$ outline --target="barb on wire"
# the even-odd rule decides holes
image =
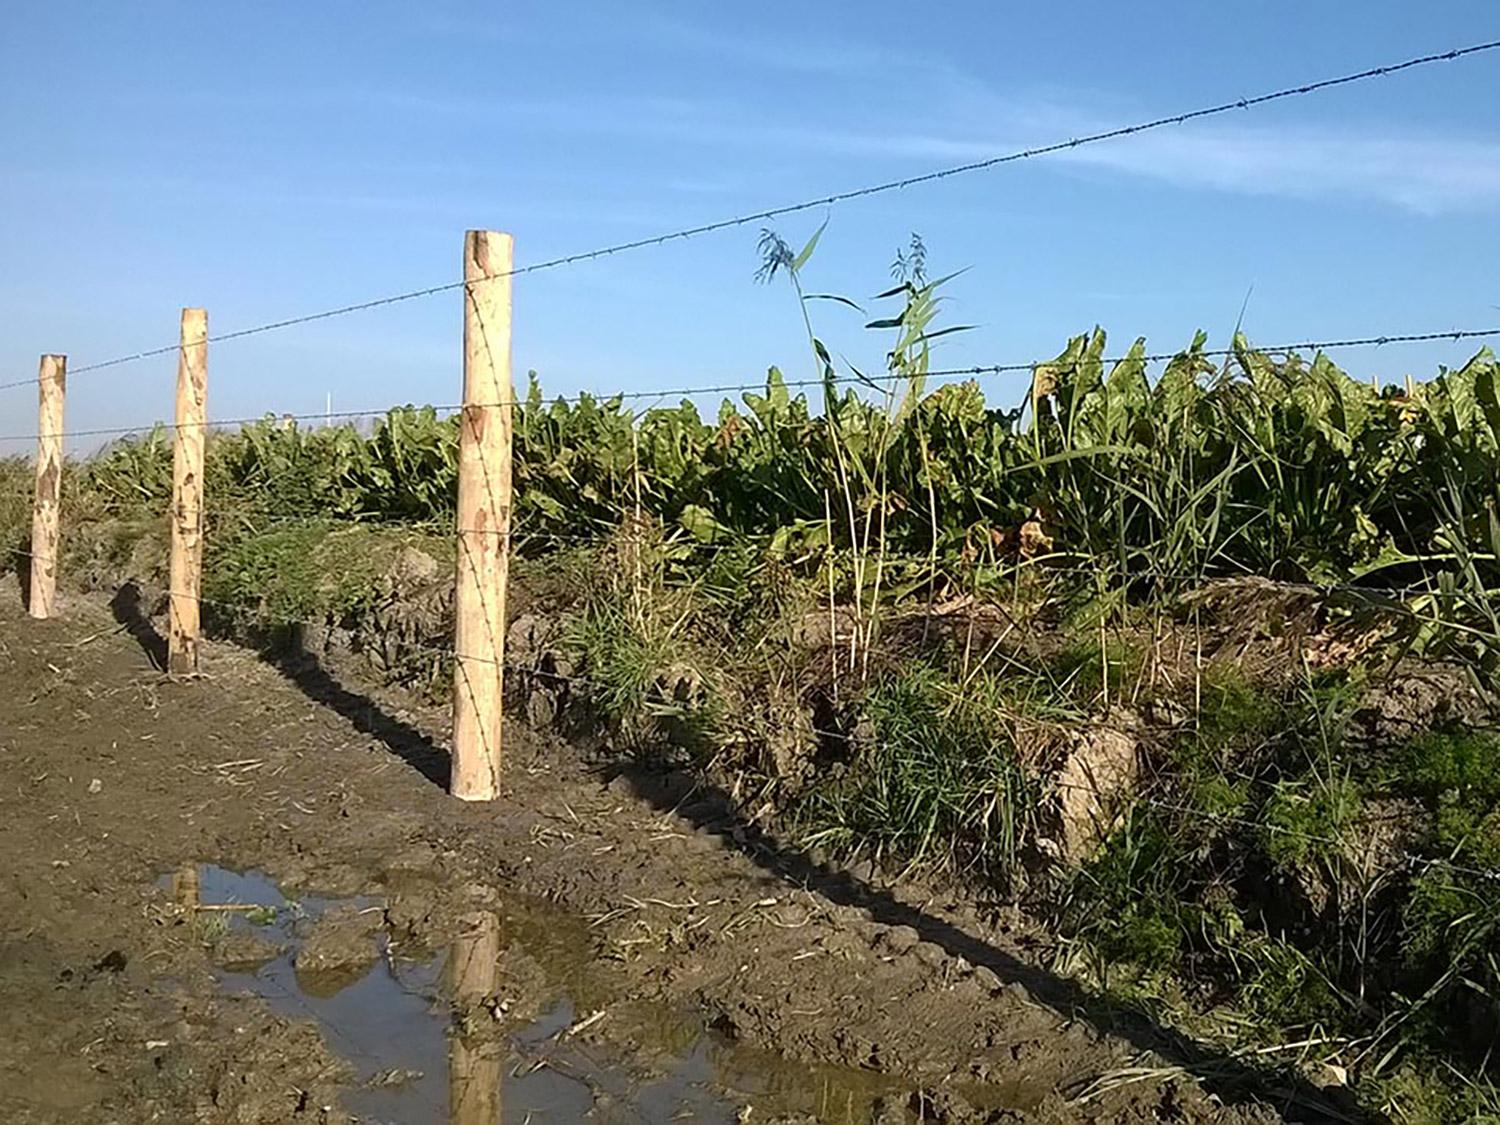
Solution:
[[[1441,62],[1447,62],[1500,48],[1500,40],[1492,40],[1207,106],[1128,125],[1027,148],[924,173],[855,188],[810,199],[542,261],[475,279],[479,281],[530,274],[686,239],[877,195],[1113,140],[1390,75]],[[421,288],[258,325],[207,337],[206,343],[224,342],[457,290],[473,282],[462,280]],[[71,376],[177,352],[179,342],[73,368]],[[0,391],[33,383],[33,379],[0,384]]]
[[[1388,346],[1398,344],[1463,340],[1500,337],[1500,326],[1491,328],[1450,330],[1306,341],[1273,345],[1252,345],[1249,350],[1266,354],[1286,354]],[[765,380],[616,392],[587,391],[543,397],[544,404],[679,398],[765,390]],[[270,421],[276,423],[346,419],[383,418],[402,409],[430,410],[440,415],[455,415],[464,409],[463,404],[415,405],[347,411],[273,414],[269,412],[253,417],[214,419],[184,424],[189,427],[228,428]],[[926,379],[972,378],[1033,371],[1039,366],[1057,362],[1055,358],[936,369],[927,372]],[[782,381],[787,389],[823,387],[828,384],[861,384],[908,381],[906,373],[881,373],[800,378]],[[1139,357],[1115,356],[1100,358],[1099,363],[1110,366],[1134,357],[1145,363],[1169,362],[1181,356],[1195,355],[1202,358],[1231,358],[1239,353],[1236,348],[1226,348],[1152,353]],[[160,420],[139,425],[63,431],[63,437],[119,437],[158,430],[175,431],[179,423]],[[526,407],[529,401],[518,398],[496,402],[468,404],[473,408]],[[0,434],[0,442],[36,441],[53,433]]]

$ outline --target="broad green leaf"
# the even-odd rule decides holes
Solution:
[[[687,532],[700,542],[713,542],[728,532],[708,509],[699,505],[691,504],[684,508],[679,517],[679,523]]]

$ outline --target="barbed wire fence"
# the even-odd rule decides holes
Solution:
[[[0,440],[38,442],[37,514],[30,549],[18,553],[33,567],[32,613],[42,617],[51,612],[51,587],[57,572],[62,445],[64,439],[122,437],[156,427],[174,435],[173,572],[190,578],[169,582],[171,603],[211,604],[199,588],[202,559],[192,555],[203,529],[203,435],[257,422],[262,418],[214,418],[191,408],[192,371],[205,368],[208,347],[456,291],[465,294],[465,381],[463,401],[431,408],[460,418],[460,476],[457,517],[451,529],[459,555],[458,639],[441,654],[454,665],[454,792],[475,799],[491,799],[500,791],[501,761],[499,710],[503,691],[506,563],[518,533],[512,528],[511,431],[516,398],[511,371],[510,284],[515,278],[773,220],[1202,120],[1495,51],[1498,39],[1248,96],[915,175],[889,180],[516,267],[511,261],[509,235],[471,231],[466,241],[464,278],[217,333],[184,324],[180,340],[67,368],[61,357],[53,357],[52,374],[0,383],[0,392],[40,386],[45,401],[36,432],[0,436]],[[141,425],[66,430],[60,419],[65,379],[170,355],[179,357],[178,411],[174,420]],[[1257,351],[1285,354],[1500,337],[1498,326],[1299,341]],[[641,401],[764,390],[764,381],[608,391],[591,397],[611,401]],[[928,370],[927,380],[971,379],[1035,371],[1042,360],[1020,360]],[[840,375],[785,381],[788,388],[851,384],[877,386],[905,380],[901,373]],[[169,643],[184,657],[174,671],[196,671],[196,621],[179,628],[174,620]],[[1182,353],[1158,353],[1099,361],[1169,362]],[[333,414],[282,414],[283,422],[329,421]],[[1195,351],[1195,357],[1229,359],[1237,353],[1233,347]],[[380,417],[386,410],[339,412],[340,419]],[[550,397],[549,401],[578,402],[585,394]]]

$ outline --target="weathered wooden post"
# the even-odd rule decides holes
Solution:
[[[181,331],[176,396],[171,543],[169,582],[168,672],[173,675],[193,675],[199,670],[200,594],[202,557],[204,448],[206,436],[206,369],[207,327],[206,310],[186,307],[181,314]]]
[[[64,453],[64,405],[66,374],[66,356],[49,354],[41,356],[39,367],[39,410],[38,445],[31,545],[28,613],[35,619],[48,619],[54,613],[57,570],[60,545],[60,500]]]
[[[511,333],[513,238],[508,234],[490,231],[468,231],[464,249],[464,383],[460,433],[457,521],[457,568],[453,742],[450,793],[463,800],[492,800],[498,795],[501,758],[502,699],[506,596],[511,509],[512,402]]]

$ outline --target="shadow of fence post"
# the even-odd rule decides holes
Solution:
[[[637,794],[662,811],[677,815],[747,856],[763,870],[797,888],[808,888],[837,904],[866,910],[877,924],[914,928],[922,940],[939,946],[949,955],[992,970],[1003,982],[1022,984],[1033,998],[1065,1019],[1085,1019],[1100,1031],[1123,1038],[1139,1050],[1154,1052],[1190,1073],[1203,1088],[1227,1104],[1271,1103],[1288,1122],[1368,1122],[1372,1118],[1360,1111],[1348,1091],[1328,1092],[1289,1072],[1271,1074],[1199,1042],[1138,1012],[1090,994],[1077,982],[1025,962],[1019,958],[846,872],[814,861],[801,850],[781,842],[741,815],[727,791],[702,782],[685,797],[680,788],[665,784],[663,774],[633,763],[620,770]]]

